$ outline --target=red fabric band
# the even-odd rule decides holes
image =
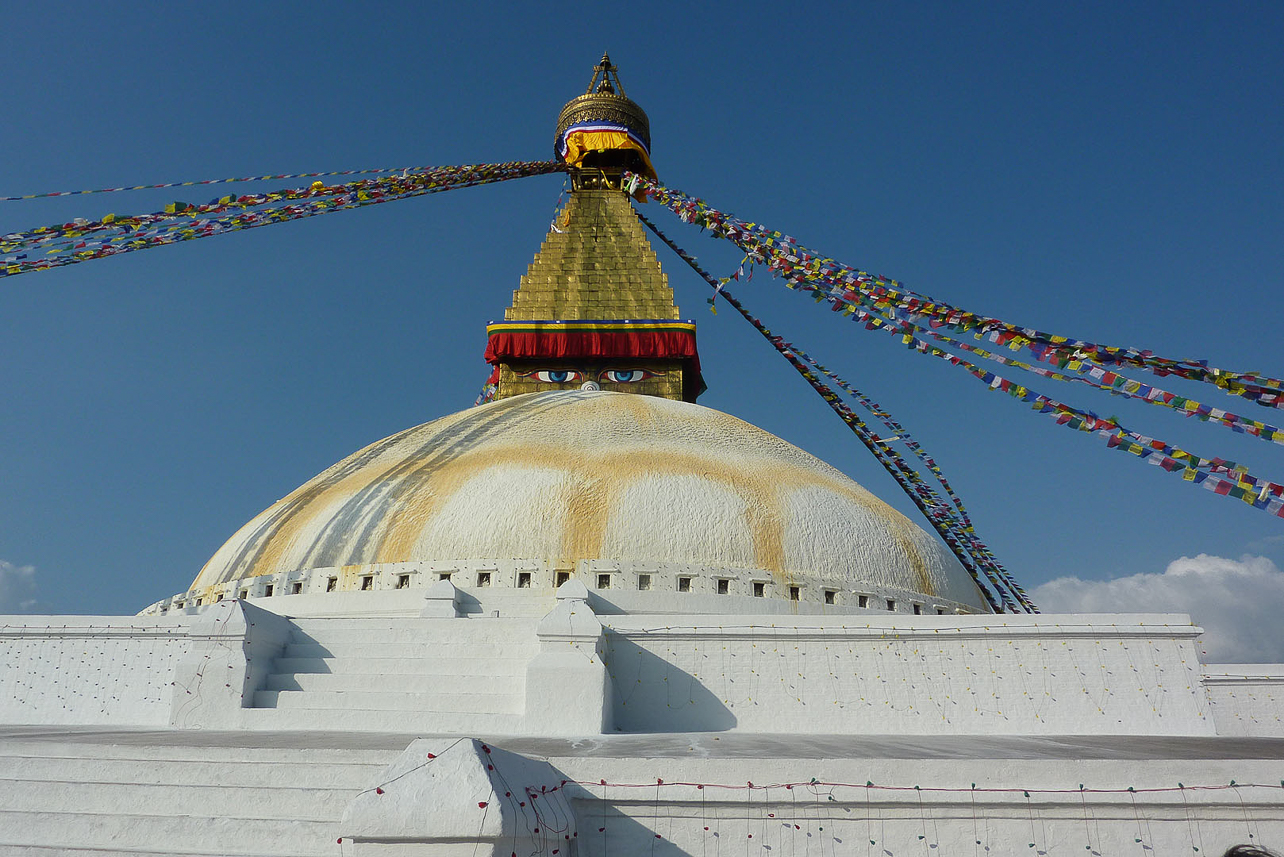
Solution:
[[[687,330],[569,330],[501,331],[490,333],[485,354],[486,362],[496,365],[517,360],[548,360],[589,358],[606,359],[632,358],[682,361],[684,371],[684,398],[691,402],[704,388],[694,332]]]

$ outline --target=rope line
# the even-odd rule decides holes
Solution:
[[[772,273],[784,276],[788,288],[812,292],[817,301],[829,301],[833,309],[871,329],[899,336],[908,348],[937,357],[965,370],[992,389],[1002,390],[1070,429],[1099,434],[1110,448],[1127,452],[1217,494],[1235,498],[1278,517],[1284,517],[1284,486],[1252,475],[1244,467],[1220,457],[1206,458],[1124,427],[1115,417],[1103,418],[1036,392],[925,341],[923,334],[985,357],[995,357],[990,352],[962,344],[934,332],[943,326],[961,330],[978,329],[977,338],[987,338],[1013,350],[1029,347],[1039,359],[1088,373],[1094,386],[1156,401],[1192,415],[1223,422],[1239,420],[1238,429],[1275,441],[1275,427],[1251,421],[1145,386],[1104,369],[1104,362],[1137,364],[1154,372],[1210,381],[1233,393],[1232,373],[1208,368],[1203,360],[1196,367],[1206,378],[1185,370],[1196,364],[1166,360],[1133,350],[1111,348],[1022,329],[1014,335],[995,320],[969,314],[906,291],[893,291],[885,283],[894,283],[813,255],[790,237],[726,215],[701,201],[630,174],[629,188],[640,188],[676,213],[684,222],[696,223],[742,248],[749,262],[765,264]],[[1068,344],[1055,346],[1037,344],[1034,334]],[[1045,370],[1039,374],[1067,381],[1069,376]],[[1018,361],[1005,361],[1020,368],[1036,369]],[[1235,377],[1262,380],[1261,376],[1242,374]],[[906,298],[893,302],[891,294]]]
[[[0,236],[0,277],[54,268],[113,255],[205,237],[453,189],[563,171],[565,167],[555,161],[437,167],[410,174],[376,178],[328,186],[317,180],[310,187],[219,198],[200,206],[176,201],[157,213],[129,216],[105,215],[100,221],[79,220]],[[279,202],[290,203],[274,207],[264,207]]]
[[[626,188],[632,193],[641,191],[676,213],[684,221],[708,228],[714,236],[729,239],[758,262],[783,275],[788,287],[817,292],[845,304],[871,299],[881,309],[916,323],[925,322],[934,328],[944,327],[961,332],[972,332],[975,339],[987,339],[1016,351],[1025,347],[1039,360],[1063,367],[1074,360],[1090,360],[1102,366],[1124,365],[1143,368],[1158,376],[1172,375],[1213,384],[1226,391],[1269,407],[1284,407],[1284,381],[1252,371],[1240,372],[1211,367],[1207,360],[1162,358],[1149,350],[1104,345],[1023,327],[961,309],[913,291],[893,279],[852,268],[800,245],[794,238],[756,223],[743,221],[713,208],[702,200],[668,188],[639,175],[626,172]]]
[[[18,201],[34,199],[152,189],[273,180],[386,173],[406,173],[432,169],[429,165],[428,166],[362,169],[340,171],[281,174],[234,178],[211,179],[196,181],[175,182],[71,191],[50,192],[17,196],[0,197],[0,201]]]

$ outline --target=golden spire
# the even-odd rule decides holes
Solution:
[[[596,388],[693,401],[703,388],[695,346],[695,323],[680,320],[672,290],[627,196],[619,188],[623,170],[649,171],[649,126],[644,111],[624,96],[616,68],[604,53],[586,93],[565,105],[558,120],[558,151],[564,155],[574,182],[570,196],[520,283],[502,322],[489,324],[486,359],[495,366],[496,398],[554,389]]]

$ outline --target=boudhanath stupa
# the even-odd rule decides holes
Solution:
[[[489,401],[373,442],[295,489],[232,534],[185,590],[130,616],[8,616],[0,624],[0,855],[581,855],[883,855],[1137,855],[1217,855],[1234,843],[1284,847],[1284,665],[1203,664],[1196,627],[1187,615],[1001,613],[942,541],[821,460],[745,421],[695,403],[703,387],[694,323],[683,319],[622,178],[627,171],[653,176],[649,123],[605,56],[586,91],[561,110],[555,140],[573,188],[503,314],[488,326]]]

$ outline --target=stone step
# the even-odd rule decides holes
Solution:
[[[216,843],[221,857],[240,857],[244,855],[269,855],[273,857],[304,854],[336,854],[339,820],[318,821],[268,817],[256,818],[243,815],[210,817],[199,807],[193,807],[190,814],[169,816],[138,813],[136,804],[130,803],[133,812],[77,813],[45,809],[40,811],[0,811],[0,853],[10,854],[10,850],[38,843],[57,854],[79,849],[126,853],[184,853],[175,849],[175,843],[192,843],[198,853]]]
[[[274,660],[273,672],[277,674],[329,674],[448,677],[475,674],[481,675],[512,676],[524,675],[533,653],[528,656],[501,658],[482,658],[452,659],[409,657],[371,657],[359,658],[320,656],[306,657],[281,657]]]
[[[659,299],[642,302],[633,301],[625,302],[613,297],[609,285],[604,284],[595,288],[588,287],[555,294],[551,292],[533,293],[514,301],[513,308],[519,311],[543,310],[549,307],[565,306],[568,310],[576,308],[585,313],[596,312],[611,308],[628,313],[627,317],[633,319],[665,319],[672,320],[673,304]],[[584,316],[591,320],[604,317],[591,315]],[[562,315],[550,318],[563,319]]]
[[[492,611],[499,610],[503,621],[524,624],[529,630],[527,637],[534,638],[538,621],[556,606],[555,590],[551,586],[532,589],[522,588],[492,587],[484,593],[484,602],[476,607],[469,604],[464,605],[464,609],[479,609],[480,613],[470,615],[477,616],[489,616]]]
[[[355,732],[383,732],[407,735],[465,735],[478,737],[523,735],[523,715],[512,713],[466,713],[419,710],[392,710],[349,708],[335,709],[307,708],[295,709],[269,708],[252,708],[242,710],[241,727],[250,730],[280,730],[284,729]]]
[[[200,850],[179,850],[182,846],[174,845],[157,850],[132,848],[124,849],[100,846],[74,847],[16,844],[4,841],[4,835],[0,833],[0,851],[7,857],[110,857],[114,855],[128,855],[132,857],[258,857],[266,853],[262,851],[246,852],[232,852],[222,849],[216,851]],[[322,851],[306,852],[302,851],[272,852],[272,857],[313,857],[326,852]]]
[[[453,675],[422,675],[406,674],[297,672],[284,674],[280,673],[269,675],[263,690],[319,692],[361,692],[394,690],[398,692],[429,695],[465,689],[471,692],[524,694],[524,673],[492,674],[481,672],[460,673]]]
[[[578,303],[597,303],[610,305],[649,308],[654,312],[663,314],[635,317],[640,318],[665,318],[673,313],[672,302],[666,303],[664,294],[650,296],[645,299],[624,299],[617,297],[618,286],[605,282],[561,285],[564,281],[557,281],[532,290],[518,292],[519,298],[514,305],[529,306],[574,301]]]
[[[637,290],[645,290],[640,293],[620,293],[621,300],[629,300],[641,302],[654,301],[668,289],[660,275],[647,273],[631,266],[627,267],[621,266],[618,262],[595,268],[580,264],[575,260],[566,260],[559,266],[549,266],[524,276],[519,283],[518,294],[537,295],[557,290],[572,292],[594,289],[607,291],[613,286],[623,289],[627,287]],[[628,282],[626,278],[631,278],[635,282]]]
[[[580,319],[595,320],[603,318],[603,314],[609,311],[613,318],[625,317],[636,320],[647,319],[664,319],[671,314],[672,304],[667,308],[659,304],[645,305],[625,304],[608,298],[594,299],[579,297],[569,297],[558,299],[528,299],[515,302],[514,309],[526,313],[539,313],[540,317],[567,320],[576,320],[568,314],[573,311],[578,311]]]
[[[642,252],[636,246],[627,230],[610,226],[599,226],[592,235],[564,233],[560,235],[556,233],[541,244],[549,252],[542,252],[538,261],[532,261],[531,266],[542,266],[559,262],[569,255],[584,256],[590,261],[608,254],[618,257],[632,260]]]
[[[254,742],[183,743],[179,744],[142,742],[126,740],[121,743],[106,743],[74,740],[74,734],[65,741],[21,740],[5,740],[0,746],[0,759],[25,757],[35,759],[62,760],[110,760],[141,761],[162,766],[222,763],[232,764],[345,765],[363,766],[387,764],[399,754],[394,750],[371,748],[338,748],[274,746],[262,746],[263,736],[257,736]],[[224,733],[223,738],[236,738],[233,733]],[[163,737],[171,737],[175,733],[163,732]]]
[[[385,643],[368,639],[364,641],[328,639],[324,642],[300,642],[287,644],[281,657],[288,658],[415,658],[440,661],[463,661],[478,658],[531,658],[538,649],[535,640],[515,642],[456,640],[449,643],[391,642]]]
[[[62,756],[20,756],[9,754],[0,757],[0,778],[36,782],[74,782],[83,781],[133,783],[144,785],[189,786],[215,782],[222,786],[242,788],[268,788],[286,780],[295,786],[325,789],[360,789],[397,755],[381,751],[362,763],[303,762],[297,759],[289,763],[249,759],[242,761],[210,761],[168,760],[149,758],[88,758],[84,755]]]
[[[280,710],[385,710],[391,712],[426,712],[452,714],[483,713],[518,714],[524,711],[525,693],[487,693],[483,692],[409,693],[390,691],[308,691],[262,690],[254,694],[254,708],[272,708]]]
[[[6,775],[0,778],[0,812],[39,812],[55,806],[59,811],[95,814],[117,812],[122,808],[144,808],[150,816],[190,815],[195,811],[210,816],[284,818],[323,821],[339,818],[357,792],[376,777],[377,773],[355,788],[331,789],[294,786],[296,779],[311,776],[303,766],[284,774],[277,783],[256,788],[228,785],[204,786],[109,781],[86,779],[75,781],[42,781],[13,779]]]
[[[558,276],[587,276],[596,275],[615,279],[622,276],[645,277],[644,283],[656,283],[661,281],[661,274],[654,263],[654,257],[647,259],[628,255],[627,251],[615,250],[608,252],[598,252],[588,256],[579,254],[569,247],[564,251],[544,261],[538,266],[531,265],[519,281],[519,289],[523,286],[546,284],[557,281]]]
[[[503,640],[533,637],[537,624],[529,619],[479,617],[447,619],[404,618],[391,621],[385,618],[297,618],[293,620],[294,634],[304,641],[309,637],[330,639],[359,638],[384,640],[401,638],[430,641],[451,641],[465,634],[469,639],[486,640]]]

